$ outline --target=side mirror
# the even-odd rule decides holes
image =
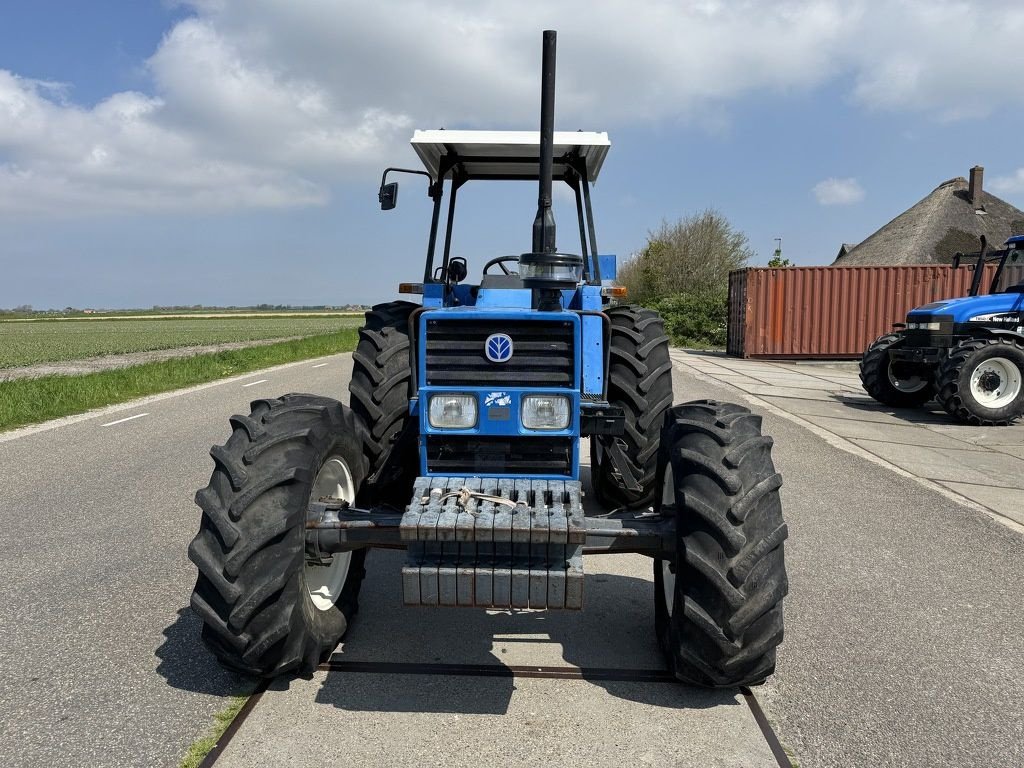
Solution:
[[[455,257],[450,260],[448,268],[448,280],[453,283],[458,283],[466,279],[468,272],[467,263],[465,259],[460,257]]]
[[[395,208],[397,204],[398,186],[398,182],[392,182],[387,184],[382,185],[379,191],[378,197],[380,204],[381,210],[390,210]]]

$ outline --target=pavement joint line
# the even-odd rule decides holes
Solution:
[[[871,423],[903,427],[909,427],[923,429],[962,443],[988,449],[995,449],[995,443],[991,446],[973,442],[969,440],[932,429],[931,426],[953,426],[947,420],[939,419],[924,421],[912,421],[900,419],[900,423],[896,423],[872,421]],[[827,414],[799,414],[809,418],[818,418],[851,421],[864,421],[854,416],[846,416]],[[891,415],[895,418],[899,418],[883,408],[876,408],[868,412],[873,413]],[[779,399],[793,399],[806,400],[806,398],[792,398],[781,396],[771,396],[765,395],[765,397],[775,397]]]
[[[166,392],[159,393],[142,398],[111,405],[89,411],[18,428],[0,433],[0,444],[35,434],[137,408],[150,404],[215,387],[238,382],[254,376],[286,369],[307,364],[311,361],[327,359],[342,355],[351,355],[350,351],[316,358],[290,362],[257,371],[251,371],[243,374]]]
[[[226,749],[230,742],[269,687],[272,680],[263,679],[250,696],[214,746],[207,754],[197,768],[211,768]]]
[[[891,445],[903,445],[914,446],[924,448],[935,448],[938,450],[945,450],[964,451],[974,453],[998,453],[995,451],[989,451],[984,448],[979,448],[974,450],[957,447],[937,446],[923,446],[918,443],[909,442],[897,440],[885,440],[873,437],[845,436],[835,432],[835,434],[848,440],[858,440]],[[965,441],[956,441],[966,445],[974,445]],[[886,425],[889,426],[899,426],[897,425]]]
[[[834,447],[883,467],[901,476],[914,481],[926,488],[942,495],[971,510],[985,515],[1008,528],[1020,534],[1024,534],[1024,525],[996,511],[954,491],[938,482],[914,474],[896,465],[843,437],[769,402],[734,385],[698,371],[685,364],[685,359],[675,356],[672,361],[686,368],[689,373],[698,379],[714,385],[725,386],[737,391],[739,395],[755,406],[800,426],[821,438]],[[805,400],[809,398],[785,398]]]
[[[328,365],[328,363],[321,363],[311,366],[313,368],[319,368]]]
[[[242,387],[245,388],[251,387],[259,384],[266,383],[270,380],[266,379],[261,379],[256,381],[244,384]]]
[[[751,712],[780,768],[793,768],[793,764],[776,734],[755,695],[748,687],[742,686],[740,690]]]
[[[144,417],[150,415],[144,412],[120,419],[107,423],[99,425],[102,427],[109,427]]]
[[[1016,486],[1009,486],[995,485],[991,483],[980,483],[958,480],[939,480],[936,482],[945,483],[953,483],[959,485],[966,485],[1001,490],[1024,491],[1024,488]]]

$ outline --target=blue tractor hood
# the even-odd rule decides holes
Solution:
[[[951,317],[954,323],[965,323],[977,316],[1021,311],[1024,306],[1024,292],[1010,292],[979,296],[951,299],[933,302],[911,310],[907,317],[908,322],[919,322],[926,321],[935,316]]]

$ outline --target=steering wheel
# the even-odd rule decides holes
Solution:
[[[508,267],[504,264],[507,262],[514,262],[518,263],[519,256],[500,256],[490,260],[483,266],[483,274],[489,274],[488,270],[493,266],[497,266],[504,275],[510,275],[517,274],[508,269]]]

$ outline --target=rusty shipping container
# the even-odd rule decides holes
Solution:
[[[968,292],[973,274],[970,268],[954,270],[947,265],[900,266],[751,268],[730,273],[727,353],[746,358],[859,358],[870,342],[903,320],[910,309],[939,299],[963,296]],[[1017,266],[1007,269],[1001,284],[1012,285],[1024,280],[1024,270]],[[982,284],[988,286],[996,267],[988,265]]]

